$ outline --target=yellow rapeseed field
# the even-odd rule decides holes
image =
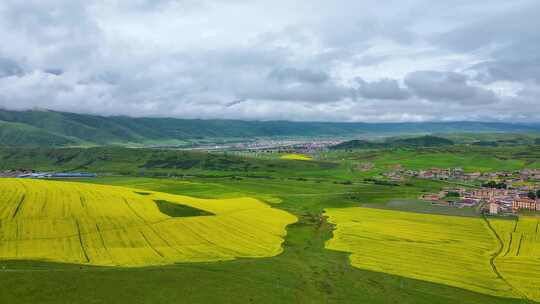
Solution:
[[[281,156],[280,159],[289,160],[298,160],[309,161],[314,159],[312,157],[300,154],[285,154]]]
[[[283,237],[286,233],[285,227],[297,220],[295,216],[267,205],[255,199],[247,198],[212,200],[147,191],[142,195],[134,189],[119,187],[66,182],[14,179],[0,179],[0,259],[39,260],[109,266],[122,266],[127,267],[170,264],[184,262],[230,260],[239,257],[267,257],[279,254],[282,250]],[[200,209],[215,214],[210,216],[172,217],[161,213],[154,200],[162,200]]]
[[[521,216],[518,221],[500,220],[490,220],[491,224],[503,242],[501,253],[495,260],[495,264],[505,279],[517,290],[525,297],[540,302],[540,235],[539,230],[540,222],[540,218]]]
[[[327,209],[326,213],[330,222],[336,225],[333,238],[325,244],[327,248],[351,253],[350,259],[353,266],[364,269],[448,285],[492,295],[540,300],[538,289],[540,285],[540,240],[537,228],[538,220],[530,218],[520,219],[517,225],[512,220],[490,220],[491,225],[501,236],[504,247],[501,251],[501,243],[484,219],[426,214],[364,208],[345,208],[343,209]]]

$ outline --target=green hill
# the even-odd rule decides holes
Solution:
[[[364,149],[390,148],[405,147],[431,147],[452,145],[455,143],[448,139],[440,137],[427,135],[427,136],[407,138],[389,139],[382,143],[363,140],[353,140],[344,142],[339,144],[332,147],[332,149],[341,150]]]
[[[336,145],[331,147],[331,149],[342,150],[363,149],[375,149],[384,147],[384,143],[378,143],[365,140],[350,140],[352,141],[347,141]]]
[[[433,147],[438,146],[453,145],[454,142],[445,138],[433,136],[424,136],[411,138],[407,138],[394,140],[388,143],[392,146],[399,147],[399,146],[412,147]]]
[[[294,136],[312,137],[317,136],[351,136],[361,134],[397,134],[465,132],[540,132],[540,125],[529,125],[475,122],[413,123],[386,123],[382,124],[358,123],[267,121],[213,120],[162,118],[137,118],[122,116],[111,116],[111,117],[50,111],[16,111],[0,110],[0,130],[1,138],[0,146],[49,146],[135,144],[147,145],[152,144],[176,144],[188,141],[221,138],[287,137]]]
[[[224,176],[246,176],[266,178],[273,175],[291,175],[298,171],[317,172],[336,168],[338,164],[327,162],[312,161],[308,162],[288,161],[276,159],[268,160],[213,153],[189,151],[140,148],[135,149],[122,147],[63,148],[17,148],[13,147],[5,148],[0,147],[0,171],[9,170],[61,171],[65,172],[86,171],[100,173],[112,173],[124,175],[141,176],[201,175]]]
[[[37,146],[57,146],[75,144],[75,141],[64,136],[57,135],[51,132],[48,132],[33,126],[19,123],[15,123],[0,121],[0,146],[30,146],[28,145]]]

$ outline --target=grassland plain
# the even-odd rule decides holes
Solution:
[[[253,198],[209,200],[156,192],[139,192],[134,189],[120,187],[74,183],[17,179],[5,179],[0,182],[0,259],[39,260],[105,266],[121,266],[126,267],[171,264],[179,262],[195,262],[228,260],[240,257],[265,257],[277,255],[282,251],[281,243],[286,232],[285,226],[296,221],[294,216],[284,211],[273,208]],[[158,205],[174,206],[179,204],[206,211],[208,216],[171,217],[161,212]]]
[[[273,207],[288,211],[298,217],[298,222],[288,226],[282,254],[274,257],[203,263],[182,263],[157,267],[127,268],[86,266],[28,261],[0,261],[0,302],[5,303],[356,303],[475,303],[522,303],[521,300],[491,296],[445,285],[351,267],[348,253],[324,249],[325,242],[332,237],[333,226],[327,222],[322,214],[324,208],[341,208],[358,206],[359,201],[375,204],[403,198],[413,198],[423,191],[433,191],[441,187],[440,182],[416,183],[401,187],[367,184],[346,185],[328,180],[297,180],[286,177],[271,179],[249,178],[207,178],[167,179],[111,177],[87,181],[95,183],[122,186],[194,197],[219,199],[247,196],[275,203]]]
[[[447,168],[456,167],[460,167],[469,172],[477,171],[481,172],[507,170],[519,170],[525,167],[532,168],[540,168],[540,150],[535,146],[485,147],[459,145],[453,146],[428,148],[402,148],[367,150],[335,151],[327,152],[322,155],[321,159],[334,160],[338,160],[355,164],[360,163],[371,162],[375,167],[374,172],[387,170],[397,165],[401,165],[405,168],[418,170],[434,167]]]
[[[350,263],[358,268],[407,277],[458,287],[487,294],[540,301],[538,270],[540,266],[537,228],[538,218],[525,218],[515,222],[510,220],[486,220],[479,218],[425,214],[368,208],[342,208],[325,210],[330,222],[336,225],[334,237],[325,244],[327,248],[351,253]],[[491,235],[490,229],[502,236]]]

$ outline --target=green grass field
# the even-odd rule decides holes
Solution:
[[[375,203],[402,197],[411,197],[423,189],[419,186],[405,188],[374,185],[345,185],[323,182],[284,180],[268,180],[263,184],[257,179],[233,180],[229,178],[208,179],[198,178],[186,180],[117,177],[92,180],[99,183],[125,186],[152,191],[157,191],[206,198],[228,198],[242,196],[250,196],[274,201],[274,207],[288,211],[299,218],[299,222],[288,227],[282,254],[269,258],[249,259],[212,263],[178,264],[167,266],[131,269],[109,268],[37,262],[0,261],[0,301],[8,303],[141,303],[170,303],[173,298],[192,303],[218,302],[223,303],[389,303],[456,303],[456,298],[461,303],[520,303],[516,300],[487,295],[445,285],[354,268],[350,265],[348,254],[324,249],[324,243],[332,237],[332,226],[321,215],[324,208],[331,207],[337,208],[358,206],[359,201]]]
[[[532,168],[540,168],[540,153],[537,148],[530,146],[490,147],[460,146],[447,146],[449,147],[425,148],[400,148],[377,150],[330,151],[323,155],[321,159],[346,161],[355,163],[362,162],[372,162],[375,166],[375,171],[387,169],[396,165],[400,165],[408,169],[425,169],[433,167],[446,168],[460,167],[469,172],[483,172],[505,170],[518,170],[525,167]]]
[[[18,166],[34,159],[44,169],[76,170],[101,168],[106,176],[82,181],[86,183],[129,187],[141,193],[154,191],[170,195],[179,195],[202,199],[236,199],[240,197],[251,197],[298,217],[298,222],[287,226],[281,253],[277,256],[253,258],[239,258],[229,261],[186,263],[130,268],[44,262],[4,260],[0,261],[0,303],[305,303],[523,303],[527,301],[497,292],[490,293],[422,278],[358,268],[350,264],[351,253],[324,248],[336,232],[334,224],[328,222],[323,210],[365,206],[397,210],[404,209],[425,213],[454,214],[455,210],[426,207],[415,201],[420,193],[437,191],[448,184],[437,181],[410,180],[397,186],[366,183],[362,179],[377,173],[353,170],[356,164],[374,158],[362,152],[347,153],[341,161],[335,153],[328,161],[269,160],[244,158],[232,158],[232,170],[225,170],[228,157],[188,155],[187,159],[171,156],[171,152],[162,152],[168,162],[160,161],[160,152],[116,149],[110,150],[68,151],[46,150],[42,151],[30,150],[21,155],[4,150],[0,152],[1,166]],[[465,212],[463,221],[483,221],[473,212]],[[184,160],[191,160],[192,167],[183,168]],[[149,177],[151,172],[162,174],[162,178]],[[193,212],[177,209],[160,212]],[[434,156],[434,163],[444,161]],[[408,156],[397,153],[394,158]],[[160,167],[144,167],[149,163]],[[139,173],[142,169],[145,173],[143,178]],[[464,153],[457,154],[468,159]],[[393,160],[380,165],[389,165]],[[161,200],[172,202],[167,197]]]

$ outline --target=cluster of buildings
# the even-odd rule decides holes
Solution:
[[[47,179],[52,179],[75,178],[93,178],[98,176],[94,173],[82,172],[70,172],[66,173],[58,172],[38,172],[26,171],[11,170],[7,171],[0,172],[0,177],[7,178],[24,178]]]
[[[183,149],[188,150],[219,151],[236,152],[259,153],[286,153],[309,154],[315,153],[319,151],[324,150],[331,146],[333,146],[342,142],[342,140],[328,139],[311,139],[307,140],[297,139],[256,139],[258,140],[244,142],[230,143],[219,145],[213,144],[199,145]]]
[[[517,189],[503,189],[483,188],[478,190],[474,190],[472,193],[473,197],[484,203],[484,210],[489,212],[490,214],[495,215],[501,213],[516,213],[520,210],[525,210],[540,211],[540,199],[530,197],[530,192]]]
[[[21,175],[30,174],[32,173],[32,171],[20,170],[7,170],[5,171],[0,171],[0,178],[15,178]]]
[[[360,171],[365,172],[373,170],[375,166],[374,164],[370,162],[365,162],[367,163],[363,163],[357,166],[357,169]]]
[[[438,193],[423,194],[420,199],[456,207],[472,207],[477,206],[486,212],[493,215],[502,214],[515,214],[520,210],[540,211],[540,198],[530,198],[530,191],[525,191],[517,189],[499,189],[482,187],[484,188],[468,190],[462,188],[458,189],[445,190]]]
[[[289,153],[308,154],[312,154],[318,151],[323,150],[329,147],[337,144],[342,141],[330,140],[317,140],[315,141],[304,142],[300,141],[259,141],[255,143],[249,144],[245,146],[235,147],[236,149],[241,150],[246,150],[250,152],[279,153]]]
[[[434,167],[429,169],[421,170],[406,170],[398,166],[391,171],[383,174],[386,177],[395,180],[401,180],[405,177],[412,177],[424,179],[445,180],[470,181],[487,181],[496,180],[499,182],[510,186],[514,184],[532,181],[540,181],[540,169],[525,169],[518,171],[481,172],[475,172],[465,173],[462,168],[448,168],[446,169]]]

